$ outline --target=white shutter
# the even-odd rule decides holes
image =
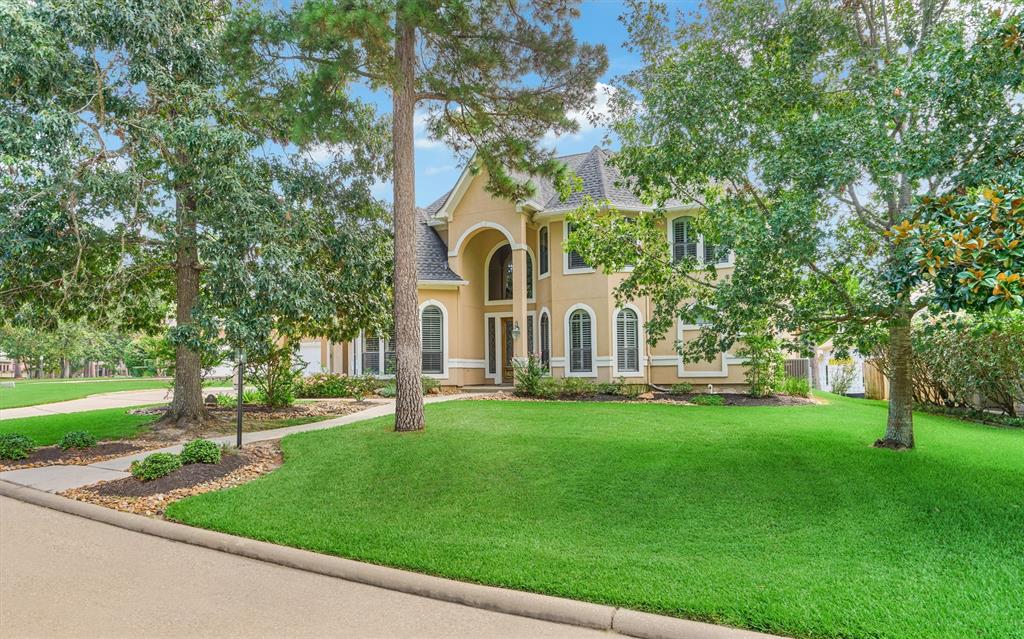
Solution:
[[[422,361],[422,372],[427,373],[438,374],[443,373],[443,316],[441,310],[436,306],[428,306],[422,310],[421,319]]]
[[[686,258],[697,256],[697,245],[696,236],[692,236],[690,221],[688,217],[678,217],[673,222],[673,260],[676,261]]]

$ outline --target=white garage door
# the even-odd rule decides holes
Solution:
[[[321,343],[318,341],[309,342],[303,341],[300,345],[299,355],[305,363],[303,371],[303,375],[308,375],[323,372],[323,367],[321,364]]]

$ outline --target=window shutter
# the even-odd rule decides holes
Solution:
[[[535,356],[534,345],[534,321],[532,317],[527,317],[527,346],[528,356]]]
[[[568,254],[568,269],[584,269],[590,267],[577,252],[571,250]],[[571,234],[574,229],[574,225],[568,222],[568,233]]]
[[[638,319],[634,311],[630,309],[624,309],[617,314],[616,325],[617,364],[619,371],[630,372],[637,372],[639,367]]]
[[[380,340],[374,335],[368,334],[364,334],[363,343],[363,353],[362,372],[365,374],[379,374],[380,370]]]
[[[443,316],[441,310],[436,306],[429,306],[424,308],[421,317],[422,361],[422,372],[427,373],[438,374],[443,373]]]
[[[673,220],[673,260],[678,261],[685,258],[693,257],[697,257],[697,242],[695,236],[691,238],[691,230],[689,217],[680,217]]]
[[[539,232],[539,257],[540,263],[539,267],[541,276],[548,273],[549,267],[548,231],[548,227],[542,227]]]
[[[588,313],[582,310],[575,310],[570,317],[570,372],[589,372],[593,370],[593,348],[591,330],[591,319]]]

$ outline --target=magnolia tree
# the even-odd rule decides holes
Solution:
[[[394,334],[396,341],[396,431],[423,429],[420,336],[417,292],[414,139],[414,118],[418,108],[426,110],[427,131],[488,173],[490,191],[516,200],[530,194],[531,186],[513,178],[513,174],[560,176],[564,169],[538,143],[546,133],[572,131],[577,124],[566,116],[567,110],[583,108],[591,102],[596,78],[606,69],[604,47],[578,44],[570,21],[578,15],[577,0],[388,0],[370,3],[320,0],[294,3],[288,10],[265,12],[258,5],[234,23],[240,77],[253,81],[248,95],[268,113],[304,113],[295,127],[314,136],[332,134],[331,125],[323,120],[352,110],[351,94],[358,86],[390,92],[395,263],[394,268]],[[269,93],[260,90],[269,80],[275,90]],[[272,71],[267,62],[279,63]]]
[[[651,340],[660,339],[677,320],[704,320],[702,336],[687,346],[690,356],[708,356],[728,348],[755,325],[792,338],[794,348],[831,339],[842,349],[881,335],[888,353],[890,386],[888,425],[876,446],[913,448],[911,319],[931,304],[978,307],[1020,304],[1020,229],[1019,171],[1024,143],[1021,92],[1024,87],[1020,2],[1001,14],[978,0],[950,4],[939,0],[813,0],[779,3],[769,0],[708,0],[698,14],[681,18],[673,31],[664,5],[635,2],[625,19],[632,42],[644,58],[641,68],[620,78],[610,125],[623,144],[615,162],[637,194],[656,205],[675,200],[696,203],[702,212],[694,222],[707,243],[734,250],[736,271],[724,279],[698,255],[672,260],[658,214],[625,219],[595,202],[581,208],[570,244],[590,261],[611,269],[634,267],[616,293],[623,298],[650,296],[656,309],[647,326]]]
[[[0,66],[0,207],[0,313],[21,312],[17,320],[42,326],[75,317],[117,322],[126,328],[154,331],[166,325],[166,308],[173,307],[174,398],[162,422],[187,429],[205,418],[200,379],[202,349],[224,336],[235,346],[266,341],[272,331],[302,330],[338,338],[351,337],[362,324],[382,323],[388,300],[387,269],[390,252],[381,206],[370,197],[366,175],[376,164],[359,150],[327,167],[281,158],[271,141],[287,142],[287,121],[255,118],[241,108],[234,89],[236,76],[220,55],[230,5],[212,0],[175,0],[141,4],[126,1],[56,0],[48,3],[0,3],[0,32],[5,34]]]

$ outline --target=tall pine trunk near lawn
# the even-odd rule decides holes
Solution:
[[[893,320],[889,328],[889,398],[887,426],[884,438],[876,441],[874,446],[898,449],[914,447],[913,422],[913,353],[911,339],[911,315],[901,310]]]
[[[396,398],[395,431],[421,431],[424,426],[421,372],[421,352],[417,286],[414,151],[414,116],[416,101],[415,70],[415,27],[404,19],[400,9],[396,15],[395,59],[397,75],[393,90],[393,149],[394,171],[393,175],[394,273],[394,327],[396,343]]]
[[[176,224],[177,228],[175,269],[176,297],[176,326],[182,327],[192,324],[192,311],[199,294],[199,279],[200,273],[197,240],[196,204],[194,198],[179,187],[176,200]],[[193,425],[201,424],[205,417],[201,384],[201,354],[180,343],[176,345],[174,391],[172,403],[160,422],[174,424],[179,428],[186,429]]]

